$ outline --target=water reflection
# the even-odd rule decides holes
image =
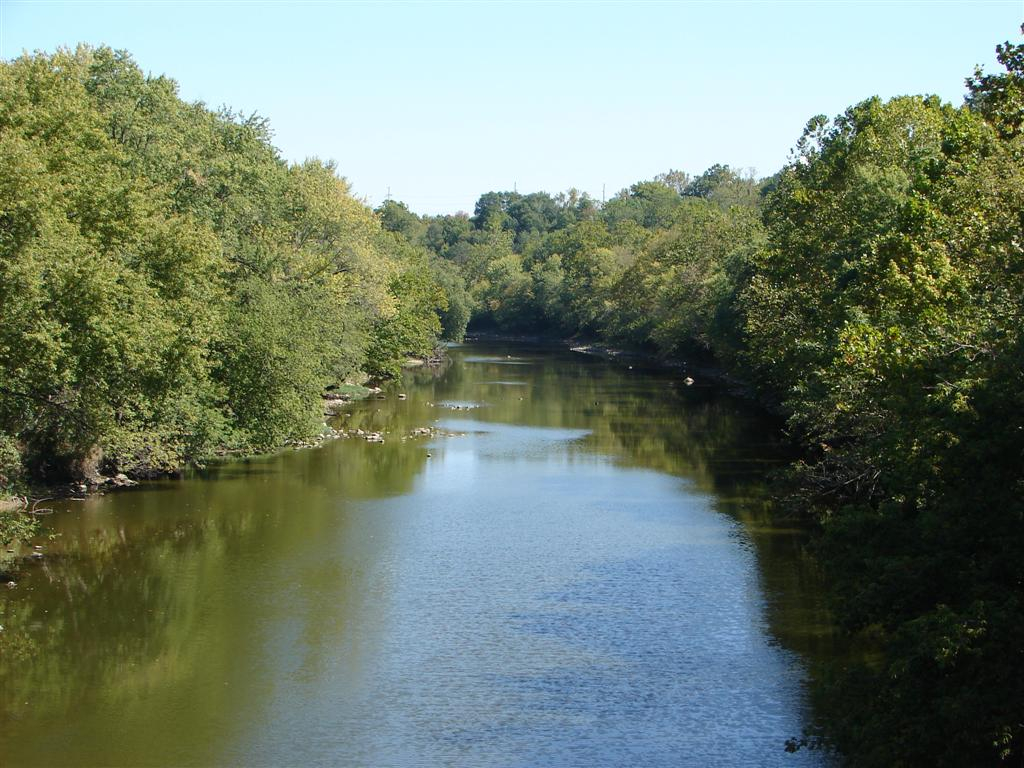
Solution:
[[[455,363],[439,375],[415,370],[384,399],[354,404],[337,418],[337,426],[383,434],[381,445],[353,437],[324,447],[220,465],[181,481],[64,505],[43,565],[25,567],[0,603],[0,753],[10,765],[409,765],[671,765],[811,763],[817,758],[781,751],[808,716],[800,682],[809,659],[830,650],[826,619],[800,535],[767,524],[764,473],[781,459],[774,428],[749,408],[711,389],[679,386],[669,375],[629,370],[576,354],[525,346],[455,349]]]

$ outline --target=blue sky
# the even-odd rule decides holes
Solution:
[[[975,63],[996,70],[994,46],[1007,39],[1019,40],[1024,0],[985,2],[600,2],[435,3],[251,2],[61,2],[0,0],[0,58],[84,42],[128,49],[145,71],[175,77],[184,98],[268,116],[283,156],[296,161],[312,156],[334,159],[358,195],[377,205],[390,192],[420,213],[471,211],[478,194],[489,190],[560,191],[574,186],[599,197],[673,167],[696,174],[717,161],[766,175],[780,168],[810,116],[833,115],[868,96],[931,92],[958,104]]]

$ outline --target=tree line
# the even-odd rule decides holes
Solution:
[[[576,190],[557,195],[492,192],[480,196],[472,215],[419,216],[395,200],[372,211],[353,197],[331,163],[282,161],[264,119],[182,102],[171,79],[144,76],[128,55],[102,48],[23,57],[0,66],[0,309],[0,485],[102,465],[131,472],[180,466],[220,450],[263,450],[320,429],[319,393],[361,371],[394,375],[406,354],[427,352],[439,338],[461,339],[467,325],[601,339],[673,356],[708,355],[742,377],[784,414],[805,456],[790,469],[789,505],[819,529],[818,545],[838,624],[874,652],[829,671],[827,744],[856,766],[987,765],[1024,760],[1024,337],[1024,45],[999,45],[1000,74],[973,73],[962,106],[920,96],[864,100],[835,118],[813,117],[781,172],[763,180],[718,164],[696,178],[675,170],[633,185],[603,204]]]

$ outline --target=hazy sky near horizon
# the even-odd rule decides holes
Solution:
[[[968,2],[434,2],[65,2],[0,0],[0,58],[83,43],[128,49],[144,71],[176,78],[183,98],[268,116],[281,154],[294,162],[312,156],[334,160],[357,194],[376,206],[390,193],[420,213],[471,211],[478,195],[488,190],[560,191],[575,187],[599,197],[672,168],[698,173],[717,162],[767,175],[781,168],[810,116],[834,115],[868,96],[931,92],[959,104],[975,64],[996,71],[995,44],[1020,38],[1024,0]]]

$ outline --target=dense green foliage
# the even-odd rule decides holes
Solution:
[[[671,355],[713,355],[785,412],[806,453],[790,477],[793,505],[817,526],[838,624],[873,648],[870,661],[833,672],[828,742],[856,766],[987,765],[1024,761],[1024,336],[1024,46],[1007,43],[997,49],[1005,73],[973,75],[963,107],[924,96],[865,100],[834,119],[812,118],[785,169],[762,181],[718,165],[695,179],[675,170],[625,189],[603,205],[574,190],[561,195],[488,192],[470,215],[420,217],[392,200],[373,213],[353,199],[332,166],[315,160],[290,167],[277,156],[264,121],[183,103],[167,79],[144,77],[127,56],[104,49],[21,58],[0,68],[0,309],[0,483],[12,485],[31,472],[91,471],[100,463],[138,472],[176,466],[226,445],[259,450],[317,429],[319,391],[359,370],[391,375],[407,354],[428,351],[441,333],[459,340],[470,317],[480,327],[595,337]]]
[[[315,160],[289,166],[272,146],[266,121],[182,102],[171,79],[145,76],[126,53],[81,47],[76,51],[23,57],[0,65],[0,297],[0,485],[10,489],[30,474],[50,480],[113,471],[141,474],[171,470],[225,448],[257,452],[320,430],[323,388],[360,373],[393,374],[409,354],[429,354],[442,331],[438,312],[446,311],[448,333],[458,336],[467,317],[448,307],[466,299],[459,276],[385,230],[376,214],[354,198],[331,164]]]
[[[1024,154],[1019,139],[1001,139],[998,130],[975,112],[924,98],[864,101],[833,121],[813,120],[799,148],[798,160],[784,171],[764,210],[770,245],[744,293],[749,359],[767,384],[783,396],[792,423],[816,451],[799,470],[803,505],[824,521],[823,559],[835,593],[838,619],[852,632],[869,632],[884,651],[879,664],[854,670],[837,681],[836,699],[843,701],[833,736],[862,765],[966,765],[1020,759],[1024,745],[1024,688],[1011,670],[1024,669],[1024,571],[1019,555],[1024,549],[1024,425],[1021,419],[1022,212],[1024,208]]]
[[[951,106],[934,97],[869,98],[834,119],[812,118],[787,167],[761,183],[718,165],[694,179],[676,170],[634,185],[601,206],[573,191],[567,195],[486,193],[472,215],[418,219],[407,212],[393,228],[463,271],[478,325],[596,337],[669,355],[711,353],[784,411],[806,454],[791,472],[792,505],[821,529],[820,548],[839,625],[872,648],[869,662],[830,672],[828,743],[855,765],[990,765],[1024,760],[1024,453],[1024,270],[1024,46],[1007,43],[997,49],[1005,74],[974,73],[964,107]]]
[[[736,299],[732,292],[750,256],[762,240],[758,209],[760,184],[724,166],[716,166],[695,179],[674,171],[622,191],[603,206],[575,190],[555,196],[542,193],[491,192],[480,197],[472,217],[463,214],[419,218],[399,202],[389,201],[380,210],[385,227],[457,269],[469,291],[454,301],[457,291],[449,291],[451,311],[472,312],[474,324],[508,330],[603,335],[620,342],[642,345],[655,344],[669,353],[686,348],[711,349],[713,336],[723,347],[735,344],[726,306]],[[687,301],[685,319],[675,309]]]

